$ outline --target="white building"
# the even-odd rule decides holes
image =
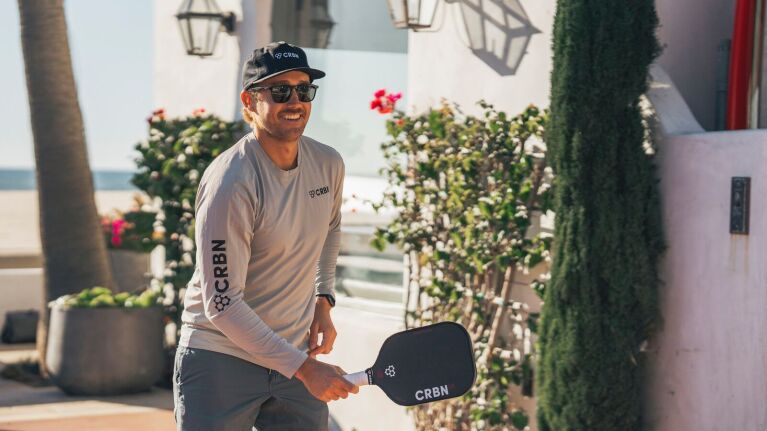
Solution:
[[[656,371],[650,382],[648,415],[655,430],[767,430],[767,291],[767,268],[760,259],[767,253],[767,218],[758,216],[767,204],[759,199],[767,193],[766,149],[767,133],[760,130],[721,132],[726,87],[727,43],[733,27],[734,0],[656,0],[663,53],[658,60],[649,97],[659,116],[659,167],[668,249],[662,268],[663,328],[649,348]],[[339,149],[347,164],[345,231],[347,253],[365,253],[353,240],[362,241],[368,225],[381,221],[366,219],[364,206],[351,195],[377,197],[383,185],[375,174],[382,161],[377,145],[384,140],[384,118],[367,108],[373,92],[380,88],[404,92],[400,107],[419,111],[435,105],[443,98],[460,104],[465,112],[473,113],[480,98],[513,115],[531,103],[544,107],[548,105],[555,0],[439,0],[432,29],[410,33],[392,27],[385,0],[217,0],[221,9],[236,14],[236,27],[233,35],[220,34],[214,56],[200,58],[186,55],[174,16],[182,1],[155,1],[155,107],[164,107],[170,116],[187,114],[200,106],[230,120],[239,116],[240,65],[254,48],[281,39],[307,47],[310,64],[325,71],[306,134]],[[335,355],[330,357],[351,372],[371,364],[383,338],[401,326],[396,286],[351,279],[350,297],[342,299],[336,314],[340,333]],[[406,415],[372,388],[365,388],[362,395],[331,405],[331,411],[343,430],[409,430]],[[731,177],[751,177],[750,235],[732,235],[729,231]],[[344,261],[351,269],[378,265],[380,273],[397,274],[389,262],[351,256]],[[334,22],[327,44],[323,43],[328,16]]]

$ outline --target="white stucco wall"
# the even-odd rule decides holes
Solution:
[[[650,69],[650,81],[645,95],[652,105],[657,120],[656,133],[667,136],[696,133],[704,133],[703,129],[697,121],[673,82],[664,69],[657,64],[653,64]]]
[[[763,198],[767,193],[767,131],[750,131],[706,133],[669,137],[662,142],[659,154],[664,227],[668,246],[661,270],[662,329],[650,346],[650,359],[655,371],[650,383],[649,418],[655,431],[700,430],[767,430],[767,294],[767,267],[763,264],[767,258],[767,202]],[[749,235],[730,235],[729,229],[730,188],[733,176],[751,176],[751,219]]]
[[[429,32],[413,32],[409,35],[408,92],[411,108],[418,112],[439,104],[442,98],[458,103],[465,113],[478,113],[477,101],[483,99],[493,104],[499,109],[516,114],[532,103],[542,107],[548,106],[549,88],[549,75],[552,67],[551,58],[551,34],[556,2],[552,0],[521,1],[513,0],[505,2],[514,6],[502,12],[493,2],[485,0],[469,0],[465,3],[475,5],[483,14],[463,14],[460,3],[442,4],[435,17],[435,26],[440,30]],[[473,53],[469,47],[469,36],[464,26],[463,16],[478,20],[485,25],[484,44],[502,53],[501,44],[513,35],[518,40],[529,34],[529,45],[515,72],[510,74],[502,68],[495,68]],[[509,17],[510,12],[518,14],[522,10],[530,22],[525,26],[519,20]]]
[[[658,431],[694,430],[767,430],[767,316],[767,291],[763,288],[767,272],[762,264],[767,251],[764,239],[767,234],[767,223],[761,215],[767,206],[764,200],[767,171],[762,162],[767,154],[767,131],[704,132],[695,120],[673,82],[659,65],[650,71],[653,78],[647,96],[657,116],[656,131],[659,138],[657,162],[661,196],[663,224],[668,248],[661,262],[660,275],[662,282],[660,289],[661,321],[659,331],[648,345],[647,352],[651,371],[646,382],[648,428]],[[729,234],[731,178],[736,176],[751,177],[750,235]]]

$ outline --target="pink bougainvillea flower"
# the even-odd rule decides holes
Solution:
[[[401,93],[397,93],[395,94],[393,93],[386,96],[386,98],[392,103],[394,103],[402,97],[402,95]]]
[[[382,104],[380,99],[376,98],[377,99],[372,100],[370,104],[370,109],[376,109],[380,108]]]
[[[386,94],[386,90],[384,89],[380,89],[374,93],[374,97],[378,98],[382,97]]]
[[[201,116],[206,112],[204,108],[196,108],[192,113],[193,116],[197,116],[197,117]]]
[[[117,219],[112,222],[112,233],[111,242],[113,246],[118,247],[122,245],[122,239],[121,235],[125,224],[125,220]]]

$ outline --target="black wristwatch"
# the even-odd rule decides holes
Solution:
[[[330,294],[317,294],[316,297],[324,297],[328,302],[331,306],[331,307],[335,307],[335,298]]]

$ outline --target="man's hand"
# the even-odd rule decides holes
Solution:
[[[331,305],[324,297],[318,297],[316,304],[314,318],[310,327],[309,342],[309,350],[308,354],[313,358],[320,354],[327,354],[331,352],[337,334],[330,315]],[[318,345],[319,334],[322,334],[322,343]]]
[[[356,394],[360,390],[357,386],[346,380],[342,375],[347,374],[339,367],[318,361],[310,356],[302,365],[295,374],[295,377],[301,380],[311,394],[322,401],[327,402],[337,400],[340,398],[346,399],[350,392]]]

